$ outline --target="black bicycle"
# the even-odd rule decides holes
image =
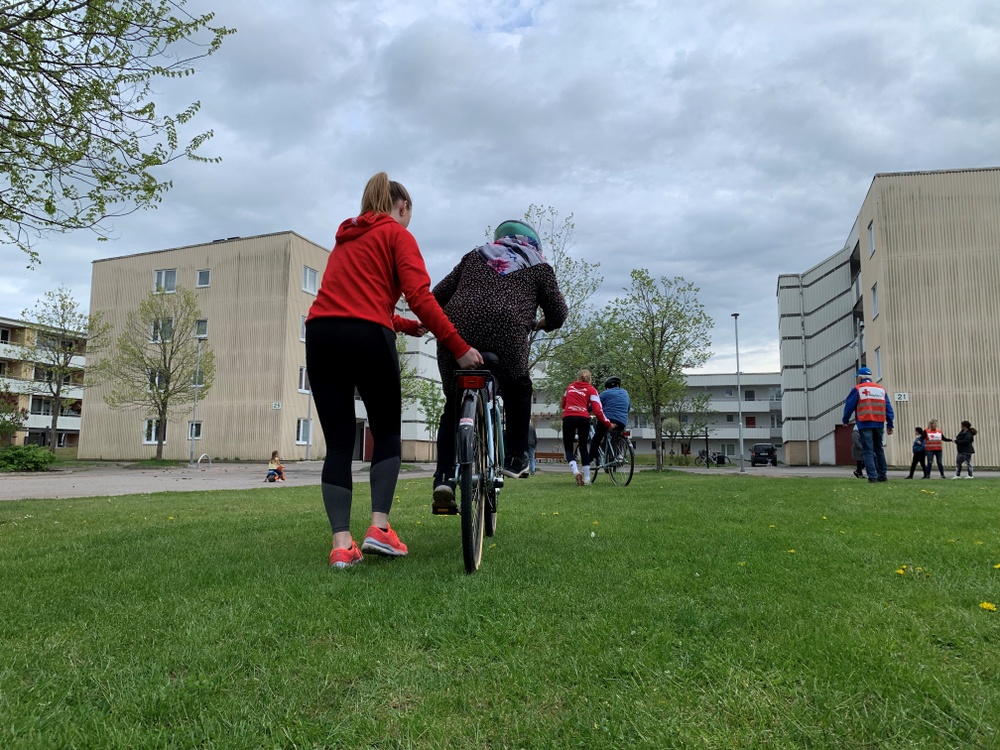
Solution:
[[[504,484],[502,469],[504,458],[504,448],[502,436],[502,416],[496,379],[489,369],[477,370],[460,370],[455,373],[455,385],[459,396],[457,412],[459,416],[456,435],[456,461],[454,478],[460,495],[459,511],[461,518],[463,556],[466,573],[470,574],[478,570],[481,562],[483,537],[492,537],[496,531],[498,495]],[[500,362],[495,354],[482,352],[484,363],[488,368]]]
[[[712,451],[709,455],[703,448],[699,453],[695,460],[695,464],[699,466],[704,466],[733,465],[732,459],[728,456],[720,452]]]
[[[629,430],[620,430],[616,428],[607,431],[599,445],[597,456],[593,457],[596,463],[596,468],[591,477],[591,482],[595,483],[598,476],[603,472],[607,473],[614,485],[627,486],[633,477],[635,457],[634,447],[631,441]],[[596,428],[592,421],[589,439],[593,440]]]

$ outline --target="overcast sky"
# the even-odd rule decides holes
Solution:
[[[1000,166],[1000,3],[992,0],[473,0],[190,0],[191,12],[215,9],[219,23],[238,29],[215,56],[199,61],[196,76],[158,86],[164,106],[178,108],[199,99],[203,109],[182,134],[215,131],[201,153],[223,158],[221,164],[175,163],[166,170],[175,184],[158,209],[114,220],[114,240],[102,243],[86,231],[40,242],[41,266],[26,271],[26,255],[7,245],[0,252],[0,316],[19,318],[44,292],[65,284],[88,307],[92,260],[287,229],[330,247],[340,221],[357,213],[363,185],[381,169],[407,186],[414,200],[413,231],[435,283],[501,219],[522,216],[530,203],[551,207],[576,219],[575,256],[601,264],[600,304],[622,292],[632,268],[647,268],[655,276],[681,276],[700,287],[700,299],[715,322],[709,372],[735,372],[733,312],[738,312],[741,370],[778,371],[776,275],[802,272],[843,246],[875,173]]]

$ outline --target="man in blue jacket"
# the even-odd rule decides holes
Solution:
[[[872,372],[868,367],[861,367],[856,375],[857,383],[846,398],[842,419],[843,424],[849,424],[852,413],[856,418],[856,424],[863,448],[865,467],[869,482],[887,482],[887,467],[883,444],[883,430],[891,436],[893,430],[894,414],[886,389],[872,382]]]
[[[614,425],[613,429],[615,433],[621,432],[627,426],[630,407],[630,398],[628,393],[621,385],[621,379],[617,376],[611,376],[605,382],[605,389],[600,395],[601,405],[605,415]],[[590,455],[596,465],[599,445],[609,429],[599,422],[595,425],[595,433],[590,448]]]

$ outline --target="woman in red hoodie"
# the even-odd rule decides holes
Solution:
[[[592,373],[587,369],[583,369],[579,372],[577,380],[569,385],[561,401],[561,407],[563,411],[563,434],[565,457],[574,475],[579,486],[590,485],[590,458],[588,450],[590,419],[591,411],[607,429],[613,429],[614,425],[604,414],[601,402],[597,390],[592,384]],[[583,472],[581,473],[574,458],[574,438],[578,444]]]
[[[342,222],[319,289],[306,321],[306,354],[308,377],[328,448],[322,472],[322,494],[334,539],[329,564],[342,569],[362,561],[362,551],[389,556],[405,556],[407,549],[387,522],[400,467],[401,441],[401,386],[395,331],[420,336],[429,329],[465,369],[482,364],[481,355],[461,338],[430,292],[430,280],[417,243],[407,229],[412,216],[412,202],[406,189],[382,172],[369,179],[362,198],[360,215]],[[372,511],[371,522],[360,550],[349,533],[352,496],[351,462],[355,443],[356,426],[354,396],[356,389],[364,402],[373,439],[370,479]],[[421,321],[406,320],[393,313],[401,294]]]

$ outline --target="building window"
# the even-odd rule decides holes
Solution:
[[[302,315],[300,322],[300,341],[305,342],[306,338],[306,323],[307,315]]]
[[[194,329],[194,338],[207,338],[208,334],[208,323],[207,319],[200,319],[196,321]]]
[[[874,349],[874,374],[876,382],[882,380],[882,367],[881,358],[880,347]]]
[[[727,397],[733,397],[734,395],[734,389],[731,387],[726,387],[724,390],[724,396]]]
[[[312,420],[300,418],[297,420],[296,433],[296,444],[304,445],[311,444],[311,432]]]
[[[153,290],[159,292],[174,293],[176,289],[176,269],[166,269],[164,270],[158,270],[154,271],[154,281]]]
[[[748,401],[755,401],[755,390],[749,389],[745,389],[743,392],[743,400]]]
[[[36,397],[32,397],[29,410],[32,415],[40,415],[51,416],[52,412],[52,404],[51,400]]]
[[[151,327],[150,343],[160,343],[172,341],[173,323],[172,318],[165,318],[165,319],[154,321]]]
[[[728,423],[732,423],[736,420],[735,419],[734,415],[730,414],[726,414],[726,422]]]
[[[166,390],[167,386],[167,379],[166,374],[161,371],[156,371],[150,370],[148,373],[148,385],[147,389],[149,393],[156,392],[161,392]]]
[[[202,436],[202,421],[189,421],[188,424],[189,429],[188,432],[188,440],[200,440]]]
[[[156,444],[157,440],[157,428],[160,421],[156,419],[146,419],[145,424],[144,439],[143,444]],[[165,427],[164,432],[164,443],[166,443],[167,434]]]
[[[10,342],[11,337],[11,333],[10,329],[6,328],[0,328],[0,343],[6,344]]]
[[[878,302],[877,283],[871,287],[873,319],[879,315]]]
[[[748,416],[745,419],[747,429],[748,428],[756,428],[756,416]]]
[[[300,366],[299,371],[299,376],[298,389],[300,393],[311,393],[307,370],[306,366]]]
[[[210,286],[210,281],[211,273],[210,269],[205,269],[201,270],[198,270],[196,276],[196,287],[201,288],[205,288]]]
[[[773,430],[781,427],[780,416],[775,414],[770,414],[770,426]]]
[[[7,377],[7,361],[0,361],[0,377]]]
[[[726,443],[722,445],[722,450],[726,456],[734,456],[736,453],[736,448],[735,444],[730,443]]]
[[[869,223],[867,229],[868,235],[868,239],[869,253],[870,257],[874,254],[875,250],[875,239],[874,226],[873,221]]]
[[[303,267],[302,287],[303,291],[315,295],[318,291],[318,271],[307,266]]]

